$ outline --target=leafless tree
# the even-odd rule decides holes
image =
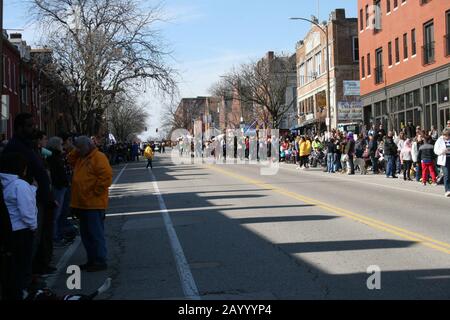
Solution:
[[[224,83],[238,93],[235,97],[244,103],[252,105],[256,116],[268,126],[274,128],[278,128],[283,117],[293,105],[296,101],[287,101],[286,96],[287,89],[292,86],[292,82],[295,72],[295,60],[294,56],[282,55],[271,59],[265,58],[259,61],[241,65],[224,77]],[[220,85],[218,90],[224,90],[224,86]],[[225,89],[226,93],[230,89]]]
[[[130,139],[130,137],[135,137],[144,131],[149,115],[146,110],[145,105],[140,105],[132,98],[128,97],[125,95],[119,95],[115,102],[108,110],[108,121],[111,125],[113,133],[118,141],[126,141]]]
[[[162,19],[162,10],[160,6],[144,8],[144,1],[132,0],[29,0],[32,4],[32,9],[40,23],[46,26],[47,46],[53,49],[55,59],[59,63],[61,76],[75,97],[74,102],[70,109],[76,129],[81,133],[95,134],[99,131],[106,108],[114,102],[116,95],[144,81],[165,92],[171,92],[176,85],[174,78],[174,71],[168,66],[166,59],[169,54],[156,29],[156,24]]]

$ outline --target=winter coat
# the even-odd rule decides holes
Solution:
[[[440,166],[446,166],[446,163],[447,159],[449,156],[447,152],[447,149],[444,137],[441,136],[437,141],[434,147],[434,152],[438,157],[438,159],[437,164]]]
[[[384,145],[384,156],[394,156],[398,154],[398,150],[397,146],[392,139],[386,139]]]
[[[24,180],[21,179],[16,175],[0,173],[0,178],[3,188],[3,195],[5,203],[9,213],[12,227],[12,231],[17,231],[27,229],[33,230],[37,229],[37,219],[36,192],[37,188],[29,184]]]
[[[47,158],[47,164],[48,162],[51,178],[52,186],[55,188],[60,189],[68,187],[69,185],[66,169],[65,170],[64,158],[61,152],[62,151],[51,149],[52,155]]]
[[[434,149],[433,145],[426,143],[419,148],[418,159],[417,159],[419,163],[423,161],[428,162],[429,162],[433,161],[436,157],[435,152],[434,154]]]
[[[74,151],[69,154],[69,161],[74,169],[72,181],[71,196],[71,207],[76,209],[93,210],[102,210],[107,209],[109,197],[109,188],[112,183],[112,169],[106,156],[97,149],[94,149],[89,155],[84,158],[79,155],[78,151]]]

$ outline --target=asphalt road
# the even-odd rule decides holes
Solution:
[[[101,299],[246,299],[450,299],[450,200],[443,197],[443,187],[423,187],[416,183],[390,179],[379,176],[364,176],[328,175],[319,171],[298,171],[286,164],[274,176],[261,176],[259,167],[254,165],[210,165],[174,164],[168,155],[161,155],[156,159],[153,171],[146,170],[144,161],[114,168],[116,181],[110,192],[111,198],[106,225],[110,269],[106,273],[82,274],[82,293],[90,293],[108,277],[113,279],[113,287]],[[67,293],[65,266],[85,263],[84,249],[76,243],[71,248],[57,251],[61,273],[50,280],[58,293]],[[368,268],[376,265],[381,271],[381,289],[368,290]]]

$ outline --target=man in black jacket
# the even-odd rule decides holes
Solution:
[[[392,176],[392,178],[397,178],[395,175],[396,170],[396,166],[395,161],[396,161],[396,157],[398,154],[398,148],[394,141],[393,140],[393,133],[389,132],[385,140],[384,145],[384,155],[386,162],[386,177],[388,178]]]
[[[21,153],[27,160],[27,173],[26,180],[31,184],[35,180],[38,185],[37,195],[38,215],[38,227],[35,242],[33,268],[34,273],[39,274],[44,274],[55,271],[55,268],[50,267],[53,251],[53,244],[52,233],[53,225],[52,212],[55,206],[50,189],[50,180],[41,158],[38,153],[34,151],[32,142],[35,124],[34,123],[33,115],[28,113],[22,113],[17,115],[14,121],[14,135],[5,148],[3,153],[14,152]]]
[[[378,142],[375,136],[374,135],[370,135],[369,138],[369,145],[368,143],[369,150],[370,160],[371,158],[372,170],[373,174],[378,174],[378,160],[376,157],[377,152],[378,148]]]
[[[412,139],[416,137],[416,128],[413,124],[412,121],[408,121],[408,123],[405,129],[405,132],[407,136],[407,138]]]

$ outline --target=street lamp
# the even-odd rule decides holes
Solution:
[[[331,108],[330,104],[331,100],[330,91],[331,91],[330,78],[330,64],[329,39],[329,35],[328,26],[324,22],[325,26],[321,26],[320,24],[315,21],[309,19],[297,17],[293,17],[289,19],[292,20],[301,20],[309,22],[315,25],[316,26],[325,34],[326,38],[327,70],[327,103],[328,109],[327,107],[328,127],[328,131],[331,132]]]

